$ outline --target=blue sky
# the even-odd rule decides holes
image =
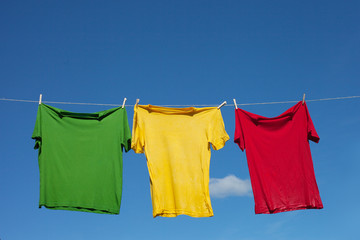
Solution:
[[[138,97],[141,104],[166,105],[182,105],[219,104],[225,100],[232,104],[233,97],[240,103],[301,100],[303,92],[310,99],[360,95],[360,47],[360,1],[227,1],[187,1],[14,1],[2,0],[0,4],[0,98],[37,100],[41,92],[45,101],[86,102],[121,104],[125,96],[128,104],[133,105]],[[317,181],[324,206],[323,210],[304,210],[268,215],[254,215],[254,199],[247,187],[249,176],[245,154],[233,143],[234,127],[234,106],[223,106],[222,111],[226,130],[231,138],[223,149],[212,152],[210,176],[215,182],[224,181],[236,190],[217,196],[214,188],[211,197],[215,216],[211,218],[193,218],[186,216],[153,219],[145,155],[132,152],[124,154],[124,186],[120,215],[111,215],[38,209],[39,179],[37,156],[31,137],[36,117],[37,103],[0,101],[1,122],[0,199],[0,236],[1,240],[16,239],[56,240],[61,239],[181,239],[238,240],[279,239],[358,239],[359,191],[360,124],[359,99],[333,101],[308,102],[308,107],[320,139],[319,144],[311,143],[311,147]],[[294,104],[243,106],[245,110],[269,117],[277,116]],[[105,106],[93,106],[52,104],[56,107],[77,112],[93,112],[110,108]],[[127,109],[131,126],[133,110],[130,105]]]

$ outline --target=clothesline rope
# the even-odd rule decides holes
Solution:
[[[68,102],[46,101],[42,101],[42,103],[59,104],[63,104],[84,105],[88,105],[107,106],[120,106],[123,104],[112,104],[90,103]],[[292,103],[296,103],[300,101],[300,98],[299,100],[287,101],[270,102],[250,103],[241,103],[237,104],[238,106],[255,105],[276,104]],[[340,100],[358,98],[360,98],[360,96],[348,96],[344,97],[335,97],[331,98],[313,99],[307,99],[304,101],[309,102],[323,101]],[[208,107],[212,107],[220,105],[218,104],[208,104],[204,105],[198,104],[194,104],[196,105],[162,105],[160,106],[169,107],[188,107],[193,106]],[[0,101],[24,102],[37,103],[39,103],[39,101],[32,100],[14,99],[0,98]],[[234,104],[228,104],[224,106],[227,107],[234,106]],[[124,105],[127,107],[132,107],[135,105]]]

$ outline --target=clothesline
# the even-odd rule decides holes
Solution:
[[[88,105],[109,106],[120,106],[123,104],[110,104],[94,103],[90,103],[68,102],[46,101],[42,101],[42,103],[57,104],[63,104],[84,105]],[[301,99],[298,100],[286,101],[269,102],[249,103],[238,103],[237,106],[256,105],[274,104],[295,103],[299,102]],[[347,99],[360,98],[360,96],[348,96],[344,97],[335,97],[331,98],[313,99],[307,99],[304,101],[309,102],[323,101],[342,100]],[[208,107],[217,106],[220,104],[195,104],[193,105],[162,105],[160,106],[169,107],[187,107],[191,106]],[[18,99],[14,99],[0,98],[0,101],[24,102],[37,103],[39,103],[39,101],[31,100]],[[226,107],[234,106],[234,104],[228,104],[224,106]],[[124,105],[127,107],[132,107],[135,105]]]

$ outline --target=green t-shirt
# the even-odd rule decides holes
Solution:
[[[65,111],[42,103],[38,109],[36,123],[32,137],[35,141],[35,149],[39,149],[38,155],[40,174],[40,195],[39,208],[44,206],[50,209],[56,209],[102,213],[119,214],[122,192],[122,150],[129,151],[131,147],[131,134],[128,123],[126,110],[120,107],[94,113],[77,113]]]

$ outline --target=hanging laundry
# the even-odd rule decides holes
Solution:
[[[65,111],[45,104],[40,104],[38,109],[36,123],[32,137],[35,141],[35,149],[39,149],[38,153],[40,174],[40,194],[39,209],[43,206],[50,209],[81,211],[98,213],[119,214],[122,192],[122,150],[129,151],[131,147],[131,136],[125,108],[115,108],[95,113],[77,113]]]
[[[246,150],[246,154],[250,175],[255,202],[255,213],[275,213],[294,210],[305,209],[321,209],[323,207],[315,177],[312,159],[308,140],[319,143],[319,137],[315,129],[306,105],[300,101],[278,117],[268,118],[261,116],[239,109],[235,109],[236,121],[236,126],[234,142],[238,144],[242,151]]]
[[[134,110],[132,149],[137,153],[145,153],[150,177],[150,183],[153,208],[153,216],[174,217],[182,214],[194,217],[208,217],[213,216],[213,212],[210,201],[209,190],[210,144],[216,150],[221,149],[229,138],[225,130],[223,121],[220,110],[215,107],[199,108],[192,107],[186,108],[170,108],[147,105],[135,105]]]

